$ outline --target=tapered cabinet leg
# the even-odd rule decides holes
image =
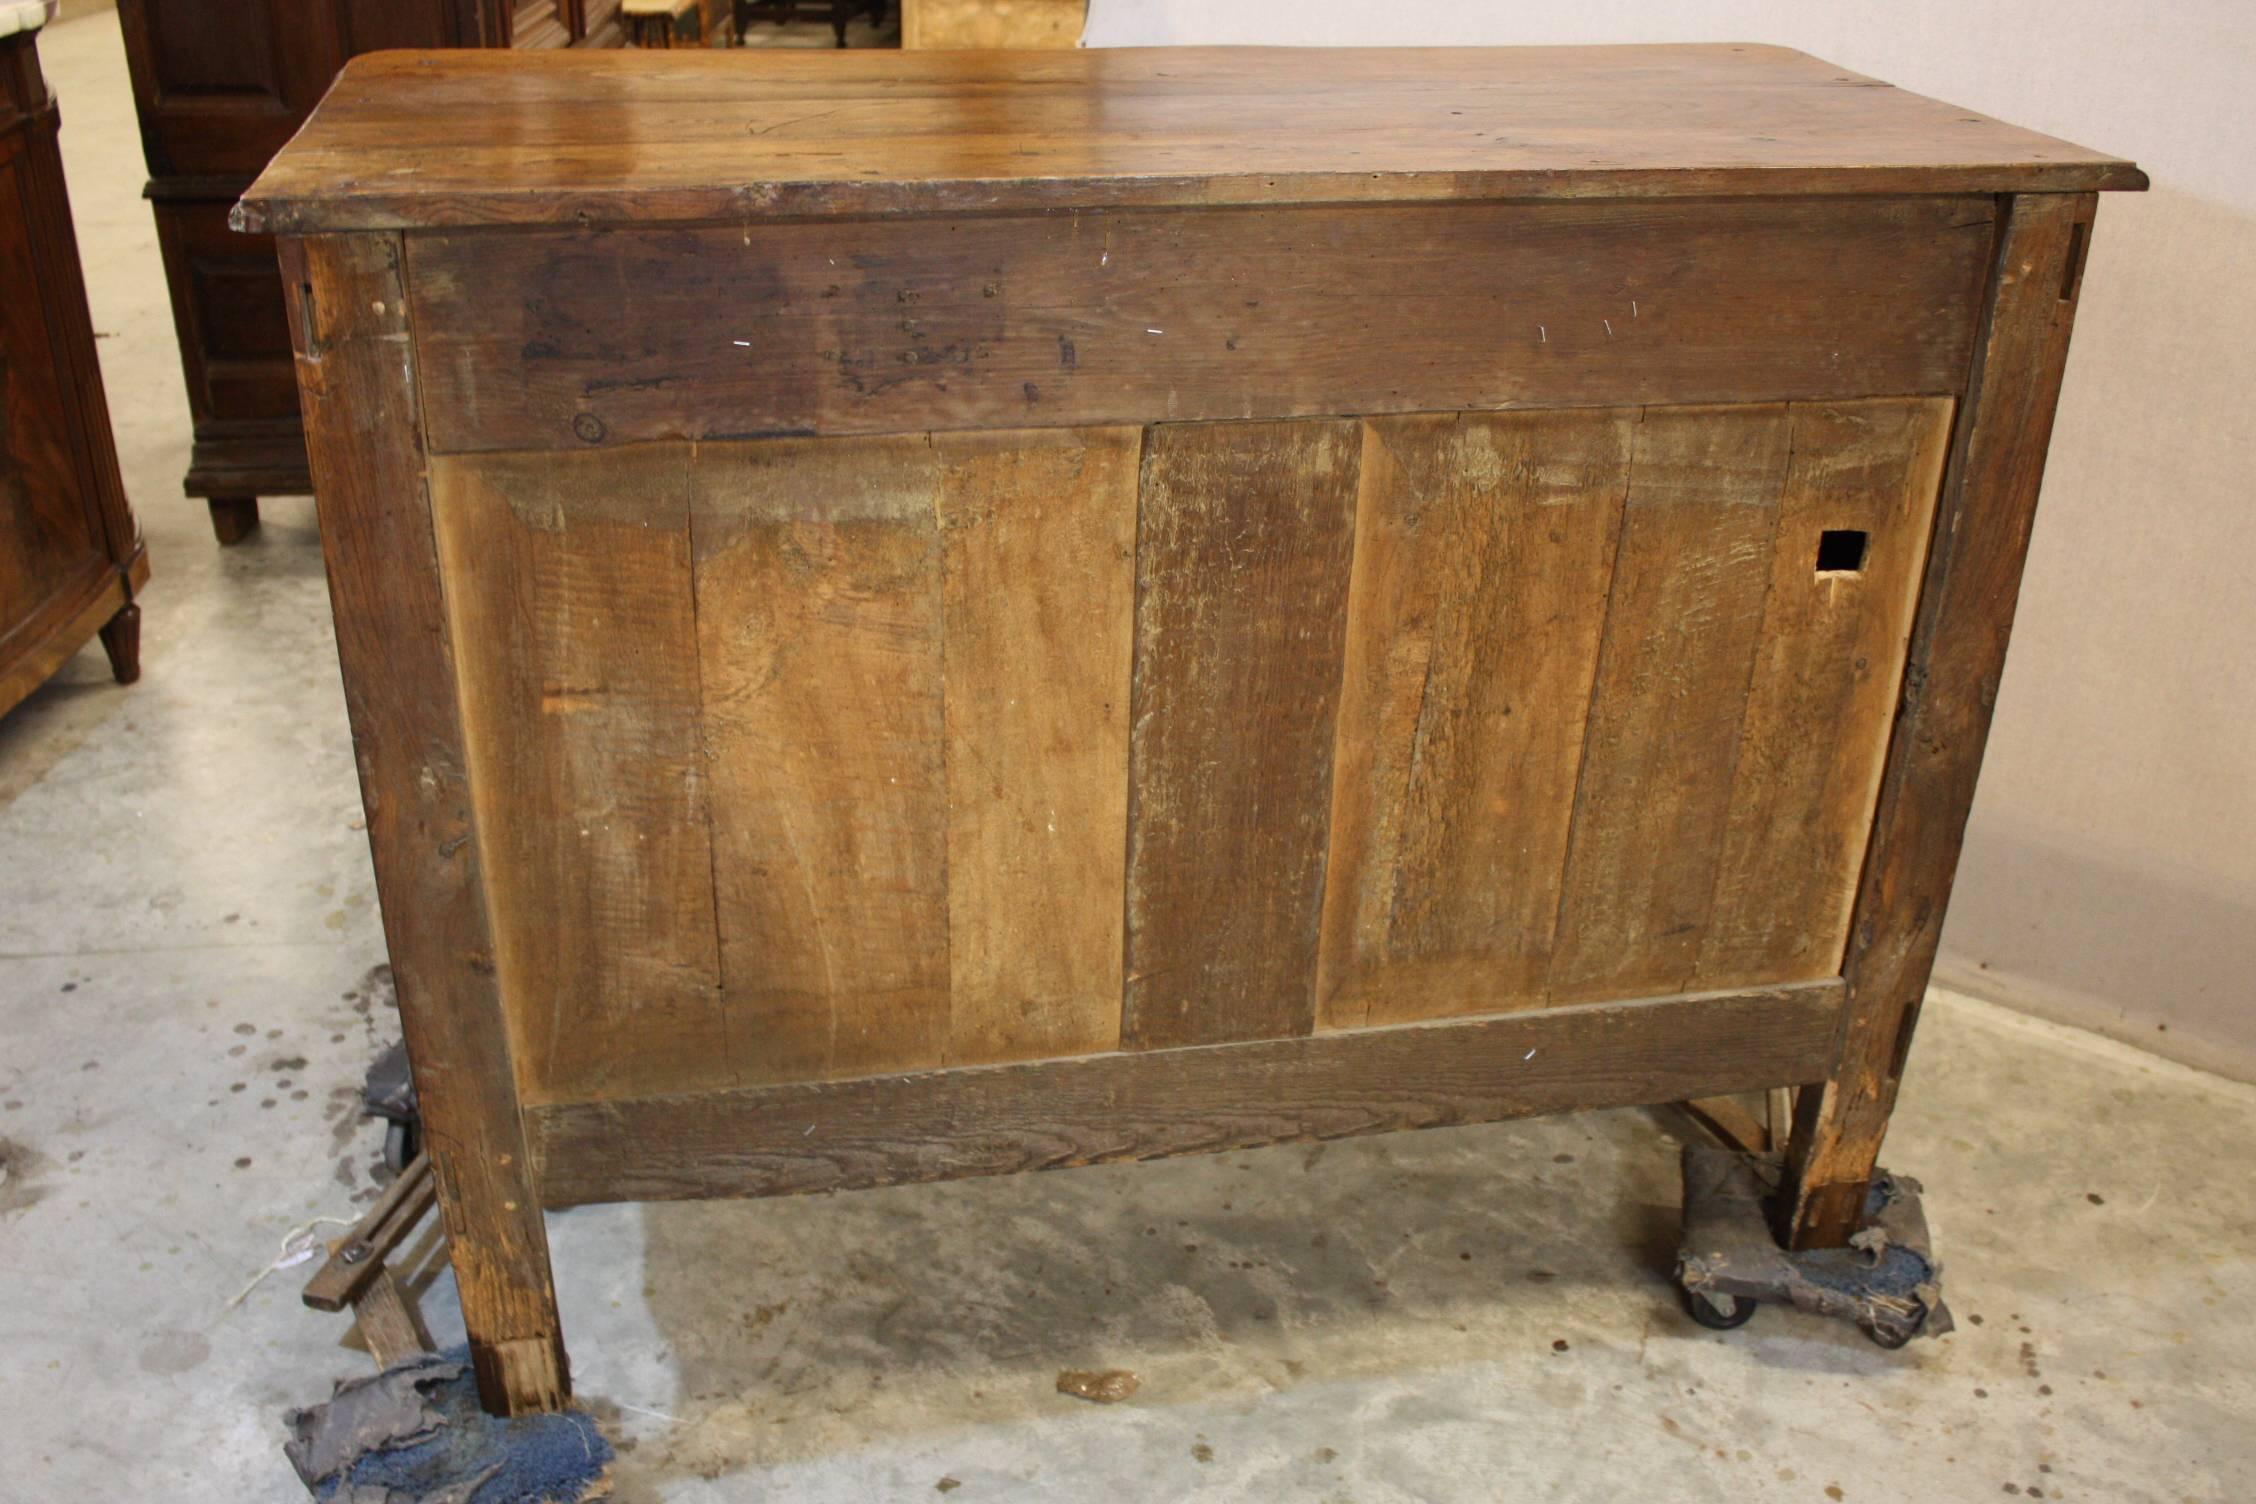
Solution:
[[[134,683],[140,675],[139,653],[141,612],[138,605],[129,603],[121,608],[98,631],[115,680],[121,685]]]
[[[417,1096],[484,1408],[505,1415],[557,1408],[570,1393],[539,1193],[527,1146],[477,846],[420,431],[388,416],[421,412],[416,368],[409,352],[399,235],[368,233],[280,242],[285,284],[304,289],[288,303],[311,468],[379,900]]]
[[[2001,217],[1986,306],[1944,479],[1899,705],[1842,969],[1847,987],[1834,1068],[1828,1080],[1800,1091],[1788,1153],[1786,1186],[1774,1208],[1781,1240],[1794,1249],[1839,1246],[1857,1231],[1934,961],[2000,679],[2056,406],[2097,197],[2089,194],[2039,194],[2011,197]]]
[[[231,545],[240,542],[259,526],[259,505],[256,496],[212,497],[208,503],[214,534],[221,545]]]

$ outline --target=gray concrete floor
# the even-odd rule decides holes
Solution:
[[[1620,1495],[1677,1500],[2244,1500],[2256,1496],[2256,1091],[1980,1004],[1939,995],[1919,1038],[1889,1160],[1926,1180],[1960,1332],[1887,1355],[1851,1331],[1774,1311],[1725,1336],[1691,1326],[1665,1285],[1678,1201],[1669,1117],[1633,1111],[1176,1162],[769,1203],[587,1208],[550,1219],[579,1388],[622,1446],[622,1500],[1571,1500]],[[299,1306],[300,1265],[234,1299],[309,1218],[350,1217],[372,1192],[378,1135],[352,1115],[354,1085],[393,1022],[361,986],[381,952],[309,504],[277,502],[255,541],[222,553],[179,488],[188,430],[114,16],[57,26],[41,45],[65,106],[65,149],[126,477],[152,545],[144,682],[117,690],[91,649],[0,728],[0,1501],[302,1499],[279,1450],[279,1411],[367,1368],[343,1321]],[[1098,1408],[1055,1393],[1059,1370],[1119,1366],[1143,1378],[1131,1402]],[[442,1341],[460,1332],[449,1279],[423,1249],[421,1305]]]

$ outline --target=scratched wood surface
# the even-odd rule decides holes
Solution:
[[[1555,411],[655,445],[435,458],[433,500],[503,990],[527,1100],[583,1101],[1235,1041],[1832,976],[1841,955],[1939,476],[1949,399],[1904,398],[1831,404]],[[1819,568],[1826,533],[1861,535],[1853,567]]]
[[[947,781],[944,755],[942,558],[934,495],[939,464],[922,435],[852,444],[801,442],[711,447],[698,455],[691,506],[696,562],[697,660],[703,681],[723,983],[731,1016],[750,1040],[739,1073],[755,1082],[880,1073],[943,1061],[949,1028]]]
[[[1476,408],[1746,402],[1953,392],[1964,376],[1996,209],[1988,198],[1924,198],[1293,207],[527,232],[418,234],[408,241],[432,446],[440,451],[587,447],[659,440],[1375,414]]]
[[[1544,998],[1583,733],[1630,466],[1634,410],[1598,409],[1524,414],[1422,416],[1367,424],[1334,779],[1319,995],[1325,1027],[1347,1027],[1531,1005]]]
[[[1789,448],[1786,408],[1648,411],[1640,425],[1590,709],[1562,891],[1550,993],[1561,1001],[1674,992],[1687,986],[1704,935],[1766,589]]]
[[[1027,208],[1475,198],[2051,191],[2144,186],[2131,163],[1893,88],[1796,51],[1747,43],[1665,46],[1344,49],[1190,48],[956,52],[381,53],[353,59],[309,120],[246,195],[241,226],[272,231],[463,224],[701,220],[736,224],[769,216],[891,214]]]
[[[1121,1038],[1133,1049],[1306,1034],[1314,1020],[1316,950],[1324,877],[1333,746],[1361,437],[1355,423],[1165,425],[1147,440],[1139,532],[1127,899],[1127,979]]]
[[[1747,980],[1794,981],[1838,974],[1859,869],[1871,822],[1948,440],[1950,400],[1796,405],[1792,412],[1792,458],[1781,502],[1761,634],[1749,690],[1713,900],[1692,983],[1701,988],[1727,988]],[[1830,531],[1858,538],[1854,567],[1818,568],[1821,540]]]
[[[1142,434],[1133,428],[1067,433],[942,436],[939,511],[945,549],[944,613],[951,1023],[947,1057],[952,1064],[1074,1055],[1115,1048],[1120,1037],[1137,486]]]
[[[700,695],[691,576],[687,447],[641,447],[558,468],[541,456],[491,456],[431,464],[432,511],[456,652],[464,734],[502,990],[511,998],[515,1057],[526,1094],[615,1095],[734,1081],[727,1016],[721,1002],[704,755],[698,741]]]
[[[550,1207],[593,1202],[820,1192],[1105,1163],[1469,1123],[1588,1107],[1663,1103],[1821,1075],[1841,1009],[1841,982],[1829,981],[1443,1021],[1356,1033],[1116,1053],[871,1079],[706,1091],[615,1103],[548,1104],[527,1113],[543,1197]]]

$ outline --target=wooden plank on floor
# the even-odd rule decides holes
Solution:
[[[1636,430],[1634,410],[1589,409],[1534,413],[1446,415],[1374,420],[1366,425],[1333,791],[1319,987],[1321,1023],[1332,1029],[1540,1005],[1544,996],[1583,735]]]
[[[1125,1045],[1138,1049],[1301,1035],[1313,1026],[1316,950],[1360,438],[1352,421],[1159,425],[1147,435],[1140,502],[1128,859]]]
[[[1908,398],[1793,407],[1793,458],[1784,493],[1763,622],[1714,894],[1694,985],[1716,989],[1838,975],[1886,751],[1947,447],[1953,403],[1948,398]]]
[[[937,461],[926,437],[701,445],[692,471],[698,655],[703,683],[722,979],[743,1082],[794,1080],[911,1069],[942,1063],[948,1036],[947,792],[943,750],[942,557],[933,501]]]
[[[501,985],[526,1096],[573,1099],[733,1081],[715,931],[688,516],[688,444],[565,454],[502,454],[431,461],[433,512],[456,651],[464,729]]]
[[[1062,1056],[1116,1049],[1120,1032],[1136,511],[1140,429],[936,435],[941,464],[936,500],[944,550],[945,715],[948,813],[948,935],[952,1006],[946,1059],[953,1065]]]
[[[1557,1001],[1664,994],[1686,989],[1698,964],[1730,801],[1728,770],[1734,763],[1762,617],[1788,452],[1789,415],[1783,406],[1648,409],[1640,426],[1591,707],[1565,876],[1549,994]]]
[[[1281,1141],[1318,1140],[1600,1106],[1659,1103],[1807,1080],[1824,1069],[1841,1006],[1842,984],[1830,981],[1782,988],[1538,1011],[1247,1043],[1121,1053],[846,1082],[816,1083],[535,1108],[528,1114],[545,1205],[827,1191],[1244,1148]]]

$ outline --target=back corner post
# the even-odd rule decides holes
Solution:
[[[385,231],[283,238],[279,249],[340,658],[387,946],[482,1403],[503,1416],[561,1407],[570,1389],[536,1172],[531,1162],[479,858],[451,642],[433,523],[401,235]]]
[[[1983,311],[1957,416],[1892,735],[1843,962],[1846,990],[1832,1071],[1800,1093],[1774,1218],[1780,1243],[1795,1249],[1842,1246],[1865,1224],[1868,1194],[1934,961],[1997,694],[2062,379],[2097,196],[2091,192],[2003,196]]]

